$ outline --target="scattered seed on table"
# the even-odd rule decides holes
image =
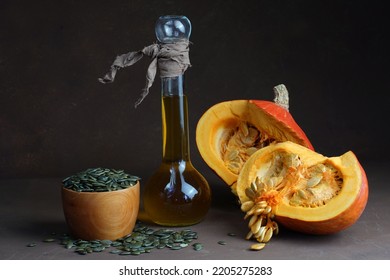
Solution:
[[[221,245],[226,245],[227,244],[226,241],[220,240],[222,241],[218,241],[218,244]]]
[[[228,233],[227,235],[233,237],[237,235],[234,233]]]
[[[34,247],[38,245],[35,243],[30,243],[25,246],[30,247]]]
[[[131,252],[126,251],[122,251],[124,252],[119,253],[119,255],[131,255]]]
[[[250,249],[253,250],[258,251],[262,250],[265,246],[267,244],[263,243],[256,243],[252,245],[251,245]]]
[[[119,254],[123,251],[119,250],[111,250],[110,253],[113,254]]]
[[[65,247],[65,248],[70,249],[75,246],[73,242],[73,241],[70,240],[66,242]]]
[[[203,244],[199,243],[195,243],[194,245],[193,243],[193,249],[197,251],[204,249],[203,248]]]
[[[54,238],[47,238],[42,241],[44,242],[48,242],[46,243],[53,242],[56,240]]]
[[[57,239],[53,238],[48,238],[43,241],[48,242],[59,241],[58,243],[66,249],[73,249],[76,254],[85,255],[92,253],[98,253],[104,251],[108,251],[108,253],[122,255],[138,255],[146,253],[150,253],[153,249],[163,249],[180,250],[189,246],[193,240],[198,238],[198,234],[190,229],[182,229],[177,231],[170,229],[163,228],[161,229],[153,229],[146,226],[139,222],[137,222],[132,233],[113,241],[109,240],[90,240],[74,239],[65,233]],[[194,250],[201,250],[204,246],[199,243],[196,247],[195,245]],[[107,248],[113,248],[110,250],[104,250]],[[34,245],[30,245],[29,247],[36,246]]]

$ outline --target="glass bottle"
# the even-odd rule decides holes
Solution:
[[[209,208],[211,200],[211,192],[208,184],[204,177],[195,169],[191,162],[190,158],[187,97],[184,92],[184,74],[175,77],[161,78],[162,102],[162,161],[160,166],[147,182],[144,193],[144,207],[146,213],[152,221],[159,225],[172,226],[182,226],[191,225],[200,222],[206,214]],[[156,37],[162,43],[171,43],[181,39],[189,39],[191,31],[191,22],[184,16],[164,16],[159,18],[156,24]]]

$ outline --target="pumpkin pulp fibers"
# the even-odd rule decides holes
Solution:
[[[318,162],[312,165],[308,165],[301,161],[300,157],[296,154],[280,150],[276,150],[268,155],[260,166],[252,174],[253,179],[249,181],[249,185],[244,190],[247,200],[242,203],[241,208],[246,214],[244,218],[249,219],[248,226],[250,229],[246,239],[254,238],[262,244],[262,249],[272,236],[278,234],[279,228],[275,220],[275,212],[280,203],[288,204],[293,207],[313,208],[323,206],[340,192],[343,184],[343,180],[337,169],[330,162]]]
[[[221,146],[220,150],[221,156],[227,168],[234,174],[238,175],[244,164],[251,155],[259,149],[269,145],[269,144],[274,142],[275,140],[267,135],[265,132],[260,131],[253,125],[248,122],[240,122],[237,126],[230,129],[231,130],[226,129],[226,133],[221,140]]]
[[[282,200],[288,203],[292,206],[301,207],[319,207],[326,204],[330,200],[341,190],[343,180],[337,169],[329,163],[318,163],[312,166],[306,166],[296,154],[277,151],[273,153],[271,160],[258,170],[254,183],[257,188],[255,201],[266,200],[271,206],[275,206]]]

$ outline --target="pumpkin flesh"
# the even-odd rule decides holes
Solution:
[[[365,208],[368,198],[368,184],[366,175],[364,170],[357,161],[355,156],[352,152],[348,152],[338,158],[330,158],[329,161],[340,170],[343,175],[344,182],[339,194],[333,199],[329,201],[325,207],[311,208],[298,208],[291,209],[291,205],[284,203],[280,204],[275,210],[276,220],[281,224],[291,229],[302,232],[312,234],[329,234],[341,231],[352,225],[358,220]],[[357,172],[351,172],[351,170],[360,170]]]
[[[254,152],[271,144],[280,142],[289,141],[308,147],[309,149],[313,149],[313,147],[303,131],[297,124],[289,112],[275,103],[267,101],[255,100],[236,100],[218,103],[207,110],[202,116],[198,123],[196,130],[196,141],[198,149],[202,157],[211,169],[229,185],[235,193],[236,182],[239,174],[244,164]]]
[[[364,171],[354,153],[350,151],[338,157],[326,157],[311,150],[291,142],[284,142],[267,147],[255,153],[245,164],[238,179],[237,192],[241,203],[246,205],[252,201],[254,206],[262,200],[273,209],[267,217],[290,229],[306,233],[317,234],[328,234],[340,231],[354,224],[362,213],[366,205],[368,197],[368,182]],[[250,185],[256,192],[247,190]]]

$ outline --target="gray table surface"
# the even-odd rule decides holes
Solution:
[[[312,236],[281,229],[279,235],[273,238],[264,250],[258,252],[247,250],[252,243],[243,239],[248,231],[246,223],[233,195],[221,181],[211,182],[213,193],[213,201],[212,208],[202,222],[189,228],[197,232],[199,237],[197,241],[204,244],[204,249],[200,251],[194,251],[191,246],[176,251],[166,249],[154,250],[150,253],[137,256],[122,256],[110,254],[108,251],[81,256],[70,249],[66,249],[57,242],[47,243],[41,241],[48,237],[59,238],[62,234],[68,232],[62,210],[59,185],[62,179],[56,178],[15,179],[0,180],[0,260],[67,260],[88,259],[92,260],[139,259],[145,260],[168,259],[180,259],[184,260],[199,259],[221,260],[226,259],[261,259],[265,260],[294,259],[300,260],[319,259],[369,260],[390,259],[390,205],[388,201],[390,194],[387,178],[389,164],[385,163],[381,164],[376,163],[365,166],[370,186],[369,200],[366,208],[358,222],[351,227],[337,234],[326,236]],[[31,242],[37,243],[36,247],[26,247]],[[222,240],[226,241],[226,245],[217,244]],[[228,236],[228,233],[235,233],[237,236]]]

